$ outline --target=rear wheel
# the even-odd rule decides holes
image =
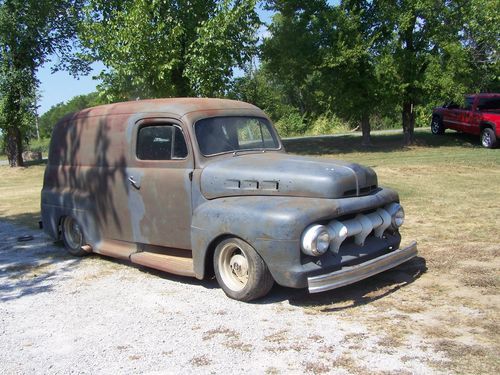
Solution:
[[[228,297],[241,301],[250,301],[266,295],[273,286],[274,281],[264,261],[249,244],[237,238],[231,238],[221,241],[216,248],[214,256],[214,268],[216,277],[219,284]]]
[[[490,128],[484,128],[481,133],[481,145],[487,148],[495,148],[498,144],[496,136],[494,131]]]
[[[62,225],[62,238],[65,246],[69,253],[75,256],[83,256],[89,253],[81,248],[86,244],[85,239],[82,228],[78,222],[74,218],[70,216],[66,216],[63,220]]]
[[[443,125],[442,120],[439,116],[433,116],[431,123],[431,132],[436,135],[440,135],[444,134],[445,130]]]

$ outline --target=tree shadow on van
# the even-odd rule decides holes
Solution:
[[[118,128],[126,126],[124,119],[118,116],[86,117],[77,117],[73,116],[57,126],[53,133],[49,162],[43,188],[47,191],[45,200],[64,208],[53,215],[59,217],[52,220],[59,220],[62,215],[73,215],[84,228],[86,236],[96,242],[102,238],[102,233],[106,233],[112,237],[119,238],[123,237],[130,225],[125,222],[126,218],[120,211],[121,207],[127,207],[127,197],[129,186],[126,173],[128,145],[124,145],[122,137],[114,136]]]

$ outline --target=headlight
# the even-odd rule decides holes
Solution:
[[[393,229],[397,229],[403,225],[405,216],[404,210],[402,206],[400,204],[396,203],[392,203],[386,207],[386,209],[389,213],[391,216],[391,225]]]
[[[320,256],[324,254],[328,249],[330,244],[330,236],[326,227],[322,225],[312,225],[304,231],[301,240],[301,244],[302,250],[305,254],[315,256]]]

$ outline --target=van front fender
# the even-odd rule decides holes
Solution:
[[[211,251],[218,240],[226,236],[233,236],[238,237],[250,244],[264,260],[276,282],[282,285],[300,285],[303,281],[291,280],[294,270],[300,268],[300,238],[305,228],[312,223],[337,217],[343,215],[378,207],[398,199],[397,193],[389,189],[381,189],[376,193],[368,196],[339,199],[322,199],[298,197],[284,197],[260,196],[228,197],[207,201],[196,208],[193,214],[191,229],[191,242],[193,255],[194,271],[197,278],[201,279],[205,277],[207,262],[212,262]]]

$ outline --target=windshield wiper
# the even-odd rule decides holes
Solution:
[[[256,149],[238,150],[234,151],[233,154],[234,157],[240,155],[244,154],[261,153],[265,153],[266,151],[266,149],[262,148],[260,149]]]

